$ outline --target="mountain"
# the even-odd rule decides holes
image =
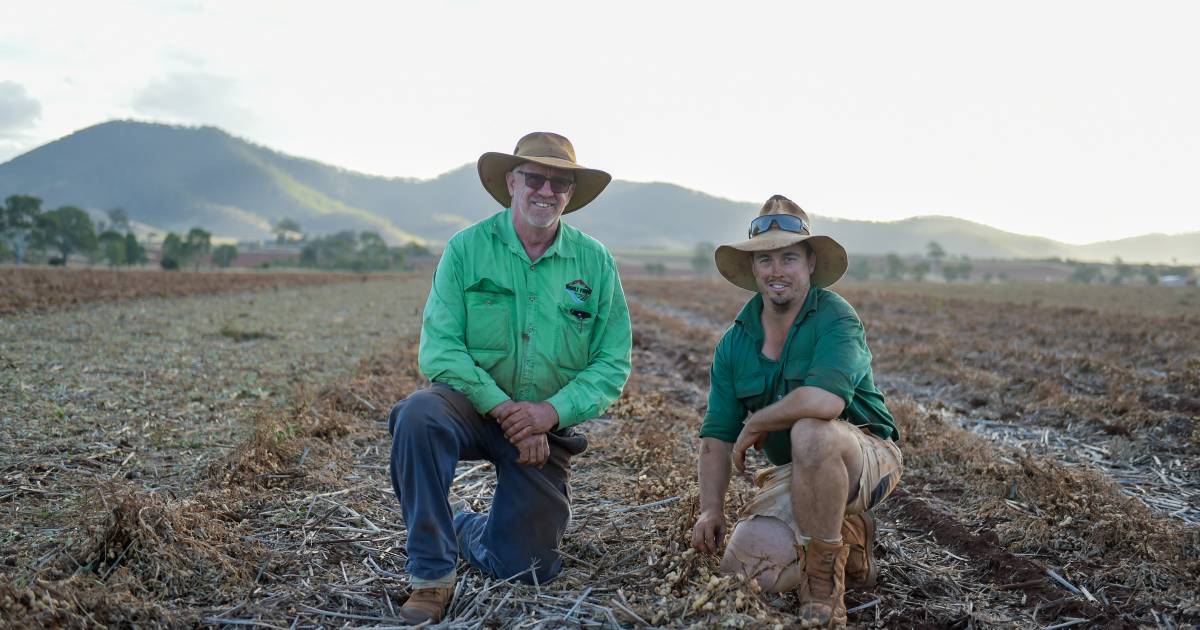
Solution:
[[[406,240],[414,237],[371,206],[364,207],[364,199],[380,205],[396,198],[392,188],[420,186],[416,181],[375,178],[292,157],[241,140],[213,127],[190,128],[116,120],[84,129],[0,165],[0,194],[24,193],[42,198],[46,207],[71,204],[95,208],[124,207],[133,219],[165,230],[184,231],[199,224],[217,235],[256,239],[268,235],[272,222],[288,215],[313,232],[327,232],[345,228],[377,230],[391,240]]]
[[[377,231],[390,241],[443,242],[459,229],[498,210],[497,205],[480,186],[473,163],[428,180],[371,176],[288,155],[246,141],[213,127],[187,127],[129,121],[112,121],[86,128],[0,164],[0,195],[29,194],[42,198],[47,209],[68,204],[94,209],[123,207],[132,219],[164,231],[183,231],[199,225],[222,237],[257,239],[269,237],[271,225],[283,217],[293,218],[311,235],[348,229]],[[1117,255],[1128,261],[1200,262],[1200,234],[1151,235],[1081,246],[1011,233],[948,216],[921,216],[893,222],[859,221],[813,216],[817,231],[833,235],[855,254],[922,253],[934,239],[950,254],[984,258],[1033,258],[1064,257],[1108,261]],[[733,201],[667,183],[616,181],[591,206],[565,219],[615,249],[690,250],[697,242],[727,242],[742,235],[758,204]]]

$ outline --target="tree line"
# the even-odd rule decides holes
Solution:
[[[148,260],[145,244],[138,240],[131,227],[130,218],[125,210],[117,208],[106,211],[107,221],[94,222],[88,212],[71,205],[43,211],[41,199],[27,195],[11,195],[0,208],[0,262],[66,264],[74,254],[84,256],[92,263],[103,261],[114,267],[146,264]],[[433,255],[424,247],[413,242],[401,247],[389,246],[378,233],[346,231],[314,238],[305,235],[296,221],[284,217],[271,231],[277,234],[277,245],[292,243],[299,246],[299,258],[291,261],[274,261],[269,266],[296,266],[320,269],[339,269],[359,271],[383,271],[403,268],[406,256],[423,257]],[[240,254],[233,244],[212,245],[212,233],[198,226],[185,233],[168,232],[161,243],[159,265],[167,271],[190,267],[198,270],[205,260],[219,268],[229,268]]]
[[[69,205],[43,211],[41,199],[27,195],[13,195],[6,198],[0,209],[0,261],[10,260],[15,263],[44,262],[53,265],[67,265],[72,255],[83,255],[91,262],[105,261],[111,267],[142,265],[149,261],[144,243],[139,241],[132,228],[127,212],[119,207],[106,211],[107,221],[94,222],[89,214],[76,206]],[[191,263],[197,268],[204,256],[211,254],[211,263],[219,267],[229,267],[238,254],[235,246],[226,244],[212,249],[210,232],[197,227],[182,236],[173,232],[167,234],[162,244],[160,263],[163,269],[174,270]]]
[[[145,250],[130,228],[128,215],[120,207],[107,212],[109,220],[97,226],[86,212],[75,206],[68,205],[43,212],[41,199],[27,195],[13,195],[6,198],[0,209],[0,260],[11,260],[19,265],[34,260],[55,265],[65,265],[72,254],[84,254],[91,260],[105,260],[112,266],[142,264],[147,260]]]

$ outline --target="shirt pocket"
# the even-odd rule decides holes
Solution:
[[[595,314],[584,305],[574,304],[560,304],[558,318],[558,342],[555,347],[556,359],[559,366],[571,370],[582,370],[587,366],[590,356],[590,349],[592,334],[595,324]]]
[[[793,390],[803,385],[811,365],[812,359],[811,355],[789,357],[782,369],[782,375],[786,384],[786,388],[789,393]]]
[[[762,401],[766,386],[762,373],[756,370],[752,372],[744,372],[738,375],[734,383],[734,395],[749,412],[756,411],[764,406]]]
[[[465,336],[465,343],[469,351],[473,356],[479,353],[507,355],[511,349],[510,343],[512,334],[511,318],[515,295],[513,291],[488,278],[482,278],[465,290],[466,319]]]

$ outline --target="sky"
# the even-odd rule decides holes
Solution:
[[[1200,2],[739,2],[275,2],[125,1],[0,3],[0,162],[87,126],[117,118],[215,126],[255,143],[356,171],[387,176],[430,178],[472,161],[485,151],[510,151],[521,134],[535,130],[556,131],[572,139],[580,164],[604,169],[621,180],[670,182],[726,198],[755,202],[783,193],[817,216],[886,221],[931,214],[955,216],[1010,231],[1079,244],[1145,234],[1200,231],[1200,82],[1194,78],[1200,54]]]

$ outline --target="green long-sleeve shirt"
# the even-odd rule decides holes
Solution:
[[[632,336],[627,305],[614,260],[603,244],[562,222],[554,243],[536,262],[530,260],[515,231],[511,210],[506,209],[452,236],[436,270],[424,313],[418,360],[420,369],[430,380],[452,386],[467,396],[482,415],[506,400],[547,401],[556,408],[562,429],[600,415],[619,395],[630,374]]]

